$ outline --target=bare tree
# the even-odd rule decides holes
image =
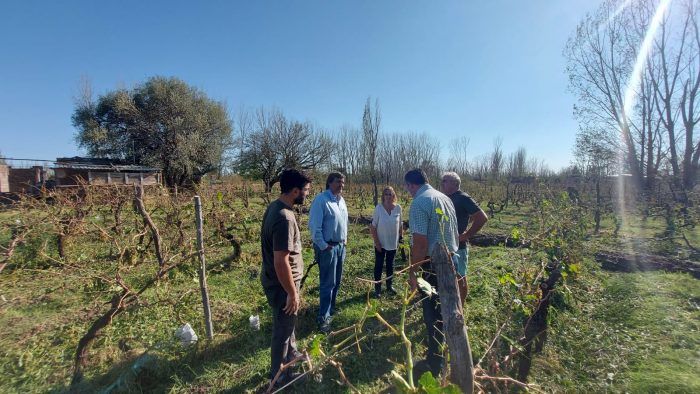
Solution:
[[[450,154],[448,162],[448,168],[462,175],[466,175],[468,172],[468,159],[470,152],[469,146],[470,140],[468,136],[461,136],[451,140],[450,145]]]
[[[519,147],[516,151],[512,153],[508,156],[508,160],[506,166],[506,171],[507,175],[510,179],[517,178],[521,178],[527,175],[527,153],[525,147]]]
[[[492,152],[489,159],[490,163],[489,172],[491,179],[498,179],[503,171],[504,169],[504,161],[502,147],[502,137],[497,137],[494,141],[493,151]]]
[[[629,2],[606,0],[594,14],[587,16],[579,25],[576,32],[570,39],[565,51],[569,64],[567,68],[571,88],[578,96],[578,104],[575,109],[583,130],[598,129],[600,135],[616,148],[623,160],[621,170],[629,171],[638,183],[650,191],[661,167],[669,167],[678,187],[689,189],[697,182],[698,160],[700,156],[700,142],[694,134],[694,127],[700,119],[697,96],[700,90],[700,38],[697,21],[697,0],[669,3],[652,0]]]
[[[469,166],[470,170],[470,174],[473,179],[481,181],[486,179],[489,177],[490,161],[490,155],[486,154],[483,154],[473,159],[473,160]]]
[[[379,139],[379,132],[381,121],[381,114],[379,108],[378,100],[375,98],[374,109],[374,114],[370,106],[370,97],[368,97],[364,108],[362,126],[363,124],[363,130],[365,154],[365,159],[367,164],[370,177],[374,190],[374,194],[373,201],[376,206],[378,202],[378,191],[376,169],[376,165],[377,151]]]
[[[238,170],[244,175],[263,180],[266,192],[270,192],[273,185],[279,181],[279,176],[285,168],[295,167],[306,170],[313,169],[328,161],[333,147],[332,141],[322,130],[318,130],[309,122],[302,123],[294,120],[288,120],[280,110],[274,109],[268,112],[261,108],[256,111],[255,129],[246,139],[244,143],[244,150],[237,164]]]
[[[589,129],[580,131],[577,137],[574,153],[579,169],[583,171],[587,179],[595,184],[595,204],[594,211],[595,233],[599,232],[603,209],[603,205],[601,193],[601,182],[604,177],[611,174],[616,167],[616,153],[614,149],[609,146],[601,136],[601,132],[594,129]]]
[[[363,143],[363,137],[360,130],[349,125],[343,125],[334,136],[334,155],[332,155],[334,159],[334,166],[339,169],[347,176],[359,175],[364,150]]]
[[[629,51],[629,41],[625,40],[625,28],[626,22],[621,15],[614,16],[619,5],[617,1],[611,0],[603,3],[596,14],[587,16],[579,25],[576,32],[567,45],[566,52],[569,63],[567,69],[572,90],[577,93],[579,103],[575,108],[575,112],[581,122],[588,128],[598,128],[602,130],[609,130],[612,134],[609,140],[617,142],[613,131],[619,130],[622,135],[622,144],[617,144],[621,150],[626,150],[628,167],[638,180],[642,177],[638,158],[631,134],[632,122],[631,114],[626,113],[624,103],[625,94],[624,89],[627,77],[632,71],[634,56]]]

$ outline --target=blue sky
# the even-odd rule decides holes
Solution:
[[[81,75],[89,78],[97,95],[118,87],[129,87],[155,75],[176,76],[205,91],[212,98],[226,102],[232,114],[242,104],[248,107],[277,106],[293,118],[314,121],[330,130],[345,124],[359,125],[366,96],[380,98],[384,132],[424,131],[447,144],[455,136],[468,135],[474,157],[490,152],[495,137],[501,136],[506,153],[522,146],[556,170],[569,164],[577,125],[571,113],[575,98],[568,92],[562,48],[580,20],[597,6],[597,0],[383,1],[112,1],[62,1],[2,0],[0,7],[0,151],[7,157],[48,159],[79,154],[70,120]]]

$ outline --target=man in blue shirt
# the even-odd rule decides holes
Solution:
[[[341,280],[346,251],[348,220],[348,209],[341,194],[345,183],[344,176],[340,173],[335,172],[329,174],[326,183],[326,190],[316,196],[311,206],[309,220],[309,228],[313,242],[316,260],[318,261],[320,274],[320,284],[319,288],[320,302],[317,320],[320,331],[326,333],[330,332],[330,325],[332,318],[336,311],[336,300]]]
[[[427,176],[420,168],[406,172],[404,178],[406,190],[414,197],[410,207],[409,218],[409,226],[412,239],[411,254],[411,268],[409,272],[409,283],[412,291],[417,290],[417,280],[416,275],[419,268],[418,263],[432,256],[439,247],[446,247],[448,253],[452,254],[454,263],[458,263],[458,257],[455,253],[458,248],[458,240],[457,219],[453,203],[449,197],[431,187],[427,182]],[[423,369],[429,369],[436,378],[442,369],[444,362],[442,351],[444,341],[443,324],[438,295],[426,296],[422,301],[423,313],[423,319],[426,326],[427,337],[427,347],[426,362],[417,363],[413,373],[419,376]],[[422,278],[439,292],[436,276],[429,262],[422,265]]]

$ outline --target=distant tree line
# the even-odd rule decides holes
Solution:
[[[176,78],[153,77],[131,89],[117,89],[95,98],[89,83],[83,82],[72,119],[77,130],[76,141],[91,156],[111,158],[125,162],[162,168],[167,186],[179,186],[196,183],[207,174],[236,173],[250,179],[262,180],[269,192],[278,181],[283,168],[294,167],[312,171],[340,171],[356,181],[374,184],[374,199],[378,200],[378,184],[399,183],[407,170],[420,166],[432,177],[439,177],[442,171],[451,170],[478,180],[491,180],[549,174],[542,163],[528,156],[523,147],[506,157],[501,147],[502,140],[496,139],[492,153],[472,157],[467,136],[449,141],[449,155],[443,153],[444,142],[431,137],[425,132],[385,132],[381,126],[381,111],[378,100],[367,99],[361,117],[358,109],[358,125],[345,125],[336,130],[326,129],[311,121],[301,121],[287,116],[278,108],[239,108],[232,119],[223,103],[208,98],[205,93]]]
[[[376,184],[400,184],[407,170],[417,167],[424,169],[429,176],[436,178],[444,171],[454,171],[465,177],[481,181],[550,176],[555,174],[542,161],[528,155],[526,149],[522,147],[507,155],[503,151],[501,138],[495,140],[492,152],[480,155],[471,155],[468,137],[460,137],[444,142],[430,136],[425,132],[386,132],[381,129],[381,111],[378,101],[367,98],[358,126],[347,124],[335,130],[328,130],[308,122],[302,122],[289,118],[276,108],[239,109],[234,129],[236,144],[239,148],[233,152],[230,168],[235,172],[247,177],[262,180],[269,191],[278,180],[278,176],[283,168],[292,167],[318,171],[341,171],[356,182],[375,184],[375,200],[377,197]],[[445,154],[442,147],[449,144],[449,153]]]

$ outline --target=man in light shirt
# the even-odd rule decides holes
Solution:
[[[444,362],[442,350],[445,339],[443,328],[443,321],[439,301],[439,289],[436,275],[429,262],[419,267],[418,263],[431,257],[439,247],[445,247],[453,257],[453,263],[457,262],[458,257],[455,253],[458,248],[458,241],[457,220],[453,203],[446,195],[434,189],[428,184],[425,172],[420,169],[413,169],[404,175],[405,187],[413,198],[410,208],[409,217],[409,227],[412,238],[411,255],[411,268],[409,272],[409,282],[412,292],[417,289],[417,272],[422,268],[421,277],[437,290],[438,294],[425,297],[422,302],[423,312],[423,320],[426,326],[427,340],[427,352],[425,361],[416,364],[415,372],[426,368],[432,372],[433,376],[437,377],[442,369]]]
[[[326,333],[330,332],[332,317],[337,311],[336,306],[336,300],[340,285],[346,252],[346,248],[348,224],[348,209],[341,194],[345,183],[345,178],[340,172],[329,173],[326,183],[326,190],[316,196],[311,206],[309,218],[309,228],[314,246],[315,256],[319,266],[320,279],[319,292],[319,309],[317,317],[317,322],[320,331]]]

